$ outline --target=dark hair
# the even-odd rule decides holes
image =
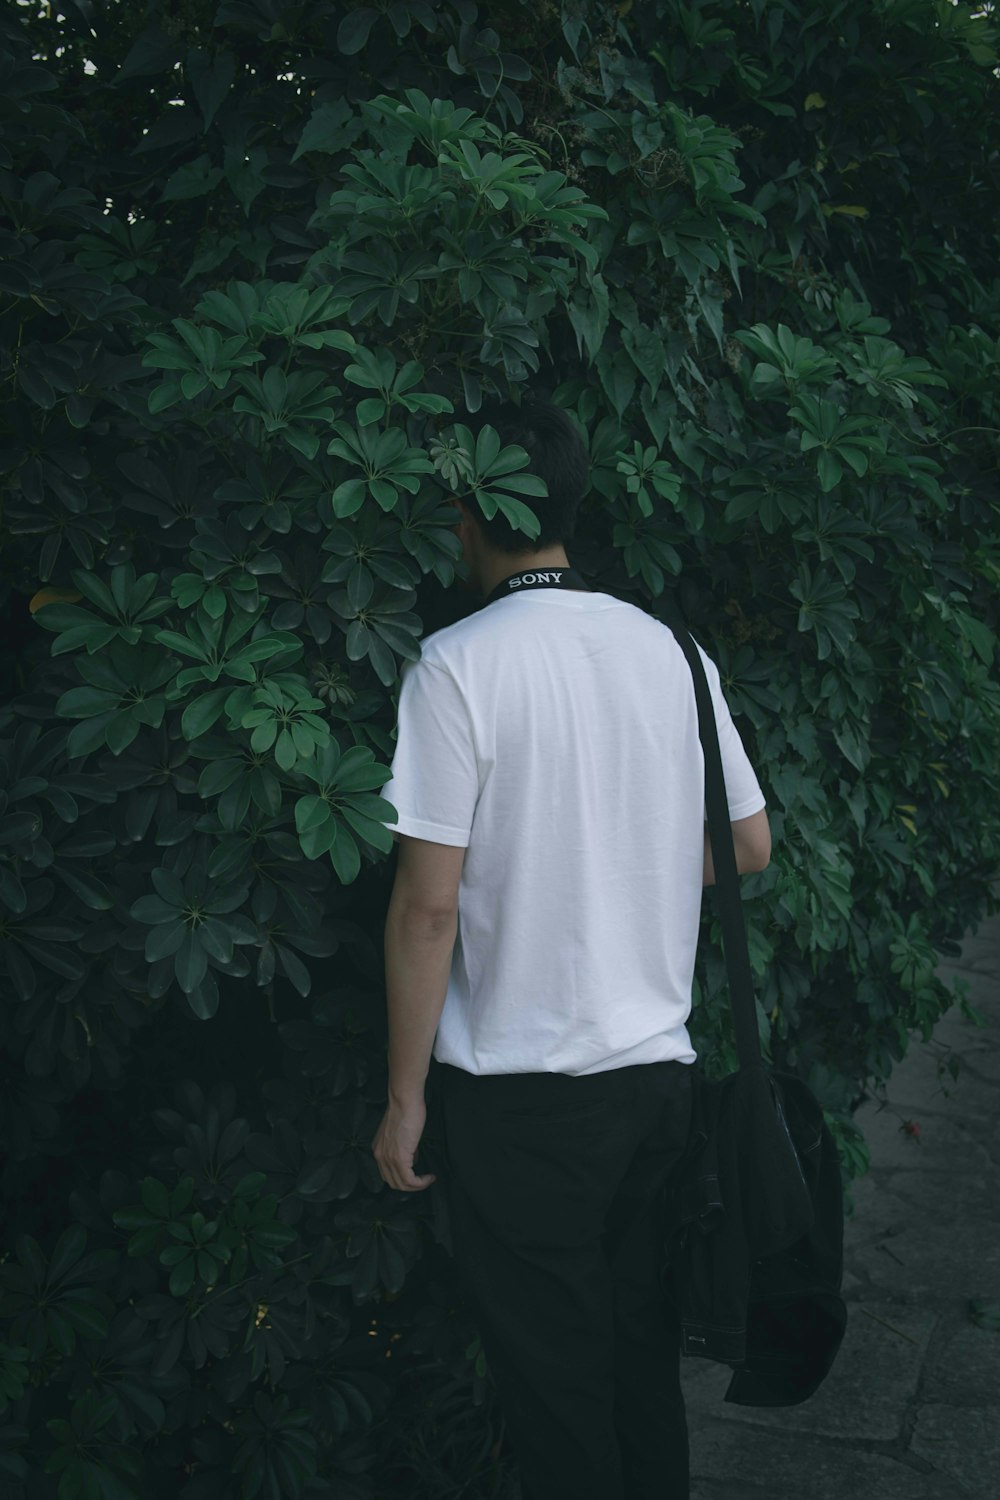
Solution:
[[[510,401],[487,398],[477,412],[458,419],[476,435],[488,422],[498,433],[502,448],[518,443],[529,454],[529,463],[522,472],[530,472],[543,479],[549,493],[545,497],[517,493],[517,498],[530,507],[538,517],[541,528],[537,539],[515,529],[500,509],[493,518],[487,518],[472,494],[464,499],[487,542],[497,550],[514,555],[572,541],[579,505],[589,486],[589,459],[586,446],[567,411],[541,395],[524,395],[520,408]]]

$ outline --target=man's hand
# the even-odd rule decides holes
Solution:
[[[405,1191],[421,1191],[437,1181],[434,1174],[414,1175],[413,1163],[426,1122],[426,1104],[423,1099],[402,1105],[395,1103],[391,1098],[372,1144],[372,1150],[384,1181],[392,1188]]]

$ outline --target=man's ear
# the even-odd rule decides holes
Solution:
[[[465,503],[455,499],[456,508],[453,526],[456,535],[460,535],[469,538],[470,529],[476,525],[472,519],[471,513]],[[466,528],[464,532],[460,531],[464,523]]]

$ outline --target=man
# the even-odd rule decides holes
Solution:
[[[549,494],[528,499],[542,526],[532,546],[505,521],[457,501],[464,562],[483,607],[422,641],[422,658],[402,667],[393,776],[381,792],[398,812],[398,865],[384,934],[389,1036],[389,1102],[372,1149],[391,1187],[418,1192],[438,1179],[412,1167],[426,1120],[424,1088],[433,1054],[439,1079],[445,1158],[443,1178],[455,1262],[476,1318],[527,1500],[684,1500],[688,1495],[688,1434],[679,1374],[678,1328],[660,1292],[656,1212],[666,1179],[687,1143],[693,1050],[687,1029],[703,885],[715,882],[705,819],[704,770],[691,671],[669,628],[639,608],[590,587],[565,555],[588,482],[587,450],[571,418],[549,400],[526,401],[479,414],[499,431],[502,445],[521,444]],[[714,704],[739,870],[763,869],[771,853],[764,798],[722,694],[718,669],[702,651]]]

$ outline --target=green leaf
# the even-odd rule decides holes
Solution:
[[[76,1345],[76,1336],[74,1327],[58,1308],[49,1307],[44,1315],[50,1341],[59,1354],[66,1358],[70,1357],[74,1353]]]
[[[339,484],[333,492],[332,503],[334,515],[339,518],[346,518],[353,514],[363,505],[367,490],[367,482],[362,479],[350,479]]]
[[[193,1013],[201,1020],[207,1020],[212,1018],[218,1009],[219,999],[218,987],[212,975],[208,973],[202,983],[190,992],[187,997],[189,1006]]]
[[[302,642],[286,634],[284,638],[277,635],[270,635],[248,644],[240,649],[237,659],[247,662],[258,662],[272,657],[293,647],[296,655],[301,654],[304,648]],[[231,666],[233,658],[228,665]]]
[[[368,821],[385,822],[388,809],[388,802],[384,797],[363,791],[358,791],[344,803],[345,810],[349,806],[355,814],[362,816]],[[338,774],[337,782],[339,789],[343,784]]]
[[[306,723],[293,722],[290,727],[290,733],[297,756],[301,759],[310,759],[315,751],[316,744],[326,738],[327,734],[325,725],[320,728]]]
[[[355,414],[358,425],[365,425],[382,420],[386,410],[386,404],[384,399],[380,397],[366,398],[358,403]]]
[[[256,1198],[267,1182],[267,1173],[256,1171],[244,1175],[232,1191],[232,1197],[236,1199],[245,1199]]]
[[[155,924],[175,921],[178,917],[178,908],[174,905],[169,904],[158,895],[149,894],[141,897],[132,903],[129,909],[131,915],[138,921]]]
[[[47,1272],[46,1259],[37,1240],[29,1234],[18,1234],[15,1240],[15,1251],[19,1260],[33,1283],[40,1286],[44,1282]]]
[[[358,123],[346,100],[338,99],[333,102],[324,103],[315,108],[300,137],[299,142],[291,159],[293,163],[306,151],[333,153],[339,151],[350,144],[358,133]]]
[[[91,1339],[106,1339],[109,1331],[106,1318],[96,1307],[80,1298],[64,1298],[59,1305],[60,1310],[76,1331]]]
[[[174,970],[177,981],[184,993],[188,995],[198,987],[205,976],[207,968],[207,956],[204,949],[195,934],[189,932],[184,939],[174,956]]]
[[[384,785],[392,776],[391,768],[376,763],[371,750],[364,746],[351,746],[340,759],[336,771],[336,785],[339,790],[354,792]]]
[[[68,1227],[60,1236],[53,1251],[48,1270],[49,1282],[54,1283],[61,1279],[81,1257],[86,1245],[86,1231],[81,1225],[75,1224]]]
[[[99,649],[117,636],[117,625],[103,621],[89,611],[74,605],[52,603],[40,607],[36,610],[33,618],[46,629],[60,632],[60,639],[53,644],[52,655],[59,655],[70,649],[75,650],[84,644],[88,650]],[[68,636],[72,644],[65,644]]]
[[[43,946],[26,938],[21,938],[21,946],[26,954],[44,969],[51,969],[52,974],[58,974],[65,980],[81,980],[88,968],[76,951],[47,940]],[[10,963],[9,956],[6,963]]]
[[[198,1250],[196,1259],[198,1275],[206,1285],[211,1285],[217,1280],[220,1269],[220,1264],[211,1253],[205,1250]]]
[[[315,828],[304,831],[299,834],[300,847],[308,859],[315,859],[320,857],[331,850],[337,838],[338,832],[338,825],[332,817]]]
[[[359,618],[350,622],[346,638],[346,649],[349,660],[356,661],[363,659],[368,654],[371,632]]]
[[[311,989],[311,977],[306,966],[292,950],[284,944],[276,943],[275,948],[278,965],[284,972],[300,995],[307,998]]]
[[[166,201],[190,199],[207,194],[213,190],[223,178],[223,169],[211,166],[210,156],[205,152],[195,160],[180,167],[170,175],[160,197],[160,201]]]
[[[113,86],[118,86],[130,79],[166,72],[181,56],[181,48],[178,42],[161,28],[158,22],[154,20],[141,33],[128,52],[118,71],[108,81]]]
[[[385,479],[373,478],[369,483],[370,492],[385,512],[389,512],[398,502],[398,491],[395,485]]]
[[[193,356],[190,350],[178,340],[170,335],[155,333],[146,334],[146,342],[152,346],[143,356],[142,363],[145,367],[185,371],[190,371],[193,366]]]
[[[229,51],[211,54],[201,49],[191,48],[188,53],[185,66],[195,97],[202,112],[205,130],[209,130],[216,113],[229,91],[236,76],[236,59]]]
[[[347,580],[347,599],[350,610],[358,615],[368,604],[372,597],[374,589],[374,581],[371,573],[365,565],[359,562],[352,570]]]
[[[92,573],[84,569],[75,569],[71,575],[76,588],[104,613],[116,619],[119,611],[110,589]]]
[[[114,904],[114,897],[106,883],[90,873],[73,871],[58,865],[53,867],[53,873],[92,910],[110,910]]]
[[[227,605],[226,595],[220,587],[212,586],[205,592],[203,603],[208,614],[214,619],[219,619],[225,612]]]
[[[208,654],[204,646],[187,636],[174,631],[164,629],[156,631],[154,639],[163,645],[204,662],[208,660]]]
[[[360,851],[347,829],[340,825],[337,839],[330,850],[330,860],[342,884],[351,884],[358,875],[361,865]]]
[[[193,399],[206,389],[209,383],[207,376],[199,371],[190,371],[181,376],[180,382],[182,395],[189,400]]]
[[[278,720],[270,716],[265,722],[258,725],[254,728],[251,737],[251,749],[258,754],[266,753],[273,745],[277,736],[278,728]]]
[[[224,170],[227,181],[245,215],[249,215],[251,205],[265,187],[264,172],[268,164],[268,152],[263,146],[251,146],[235,147],[226,145],[224,152]]]
[[[300,835],[321,827],[332,815],[329,804],[320,796],[308,795],[299,798],[295,806],[295,821],[297,830]]]
[[[113,716],[104,731],[105,742],[114,754],[118,755],[134,741],[141,728],[140,714],[134,710],[123,710]]]
[[[181,381],[179,377],[173,376],[166,379],[150,393],[147,404],[150,415],[157,415],[182,399]]]
[[[294,766],[298,757],[291,733],[286,729],[282,729],[275,744],[274,751],[275,759],[280,768],[285,771],[290,771]]]
[[[171,1294],[175,1296],[185,1295],[191,1288],[195,1279],[195,1260],[193,1254],[187,1254],[174,1266],[169,1279],[169,1289]]]
[[[233,940],[225,919],[213,916],[204,919],[198,930],[198,936],[202,945],[208,954],[220,963],[227,964],[231,961],[233,953]]]
[[[379,635],[373,631],[368,633],[367,650],[371,663],[380,681],[387,686],[394,681],[396,674],[395,660],[391,651]]]
[[[170,1195],[170,1213],[175,1218],[186,1210],[192,1200],[194,1192],[194,1178],[187,1176],[180,1180]]]
[[[165,1219],[171,1217],[170,1195],[166,1186],[157,1179],[151,1176],[147,1176],[143,1180],[141,1188],[141,1196],[143,1204],[149,1212],[158,1218]]]
[[[341,19],[336,35],[336,48],[338,53],[347,56],[360,52],[366,44],[372,27],[378,17],[378,11],[372,6],[361,6],[349,12]]]
[[[285,442],[310,460],[314,458],[318,450],[320,441],[318,436],[301,428],[290,426],[285,429],[283,436]]]
[[[372,628],[383,641],[393,650],[409,659],[416,660],[419,654],[418,638],[410,631],[399,626],[394,622],[373,616],[371,623]]]
[[[267,1247],[276,1249],[286,1247],[295,1242],[299,1235],[293,1226],[275,1223],[256,1227],[253,1232],[253,1237],[258,1243]]]
[[[179,876],[172,870],[159,866],[152,869],[150,876],[151,882],[157,894],[172,908],[183,909],[187,903],[187,898],[183,884]]]
[[[185,708],[181,720],[181,730],[185,739],[189,741],[194,740],[209,730],[217,721],[223,712],[226,700],[231,691],[227,686],[210,690],[193,699]]]
[[[88,754],[105,745],[106,739],[106,732],[118,715],[114,712],[108,712],[75,725],[67,737],[66,744],[67,755],[72,758]]]
[[[113,1211],[112,1216],[113,1221],[117,1226],[127,1230],[144,1229],[157,1226],[155,1217],[145,1210],[140,1208],[123,1208]]]
[[[384,852],[390,852],[393,842],[392,833],[384,822],[372,820],[357,813],[350,802],[345,802],[341,810],[345,821],[362,837]]]
[[[188,930],[187,925],[184,921],[160,923],[151,929],[146,938],[144,949],[144,955],[147,962],[152,963],[177,953]]]

